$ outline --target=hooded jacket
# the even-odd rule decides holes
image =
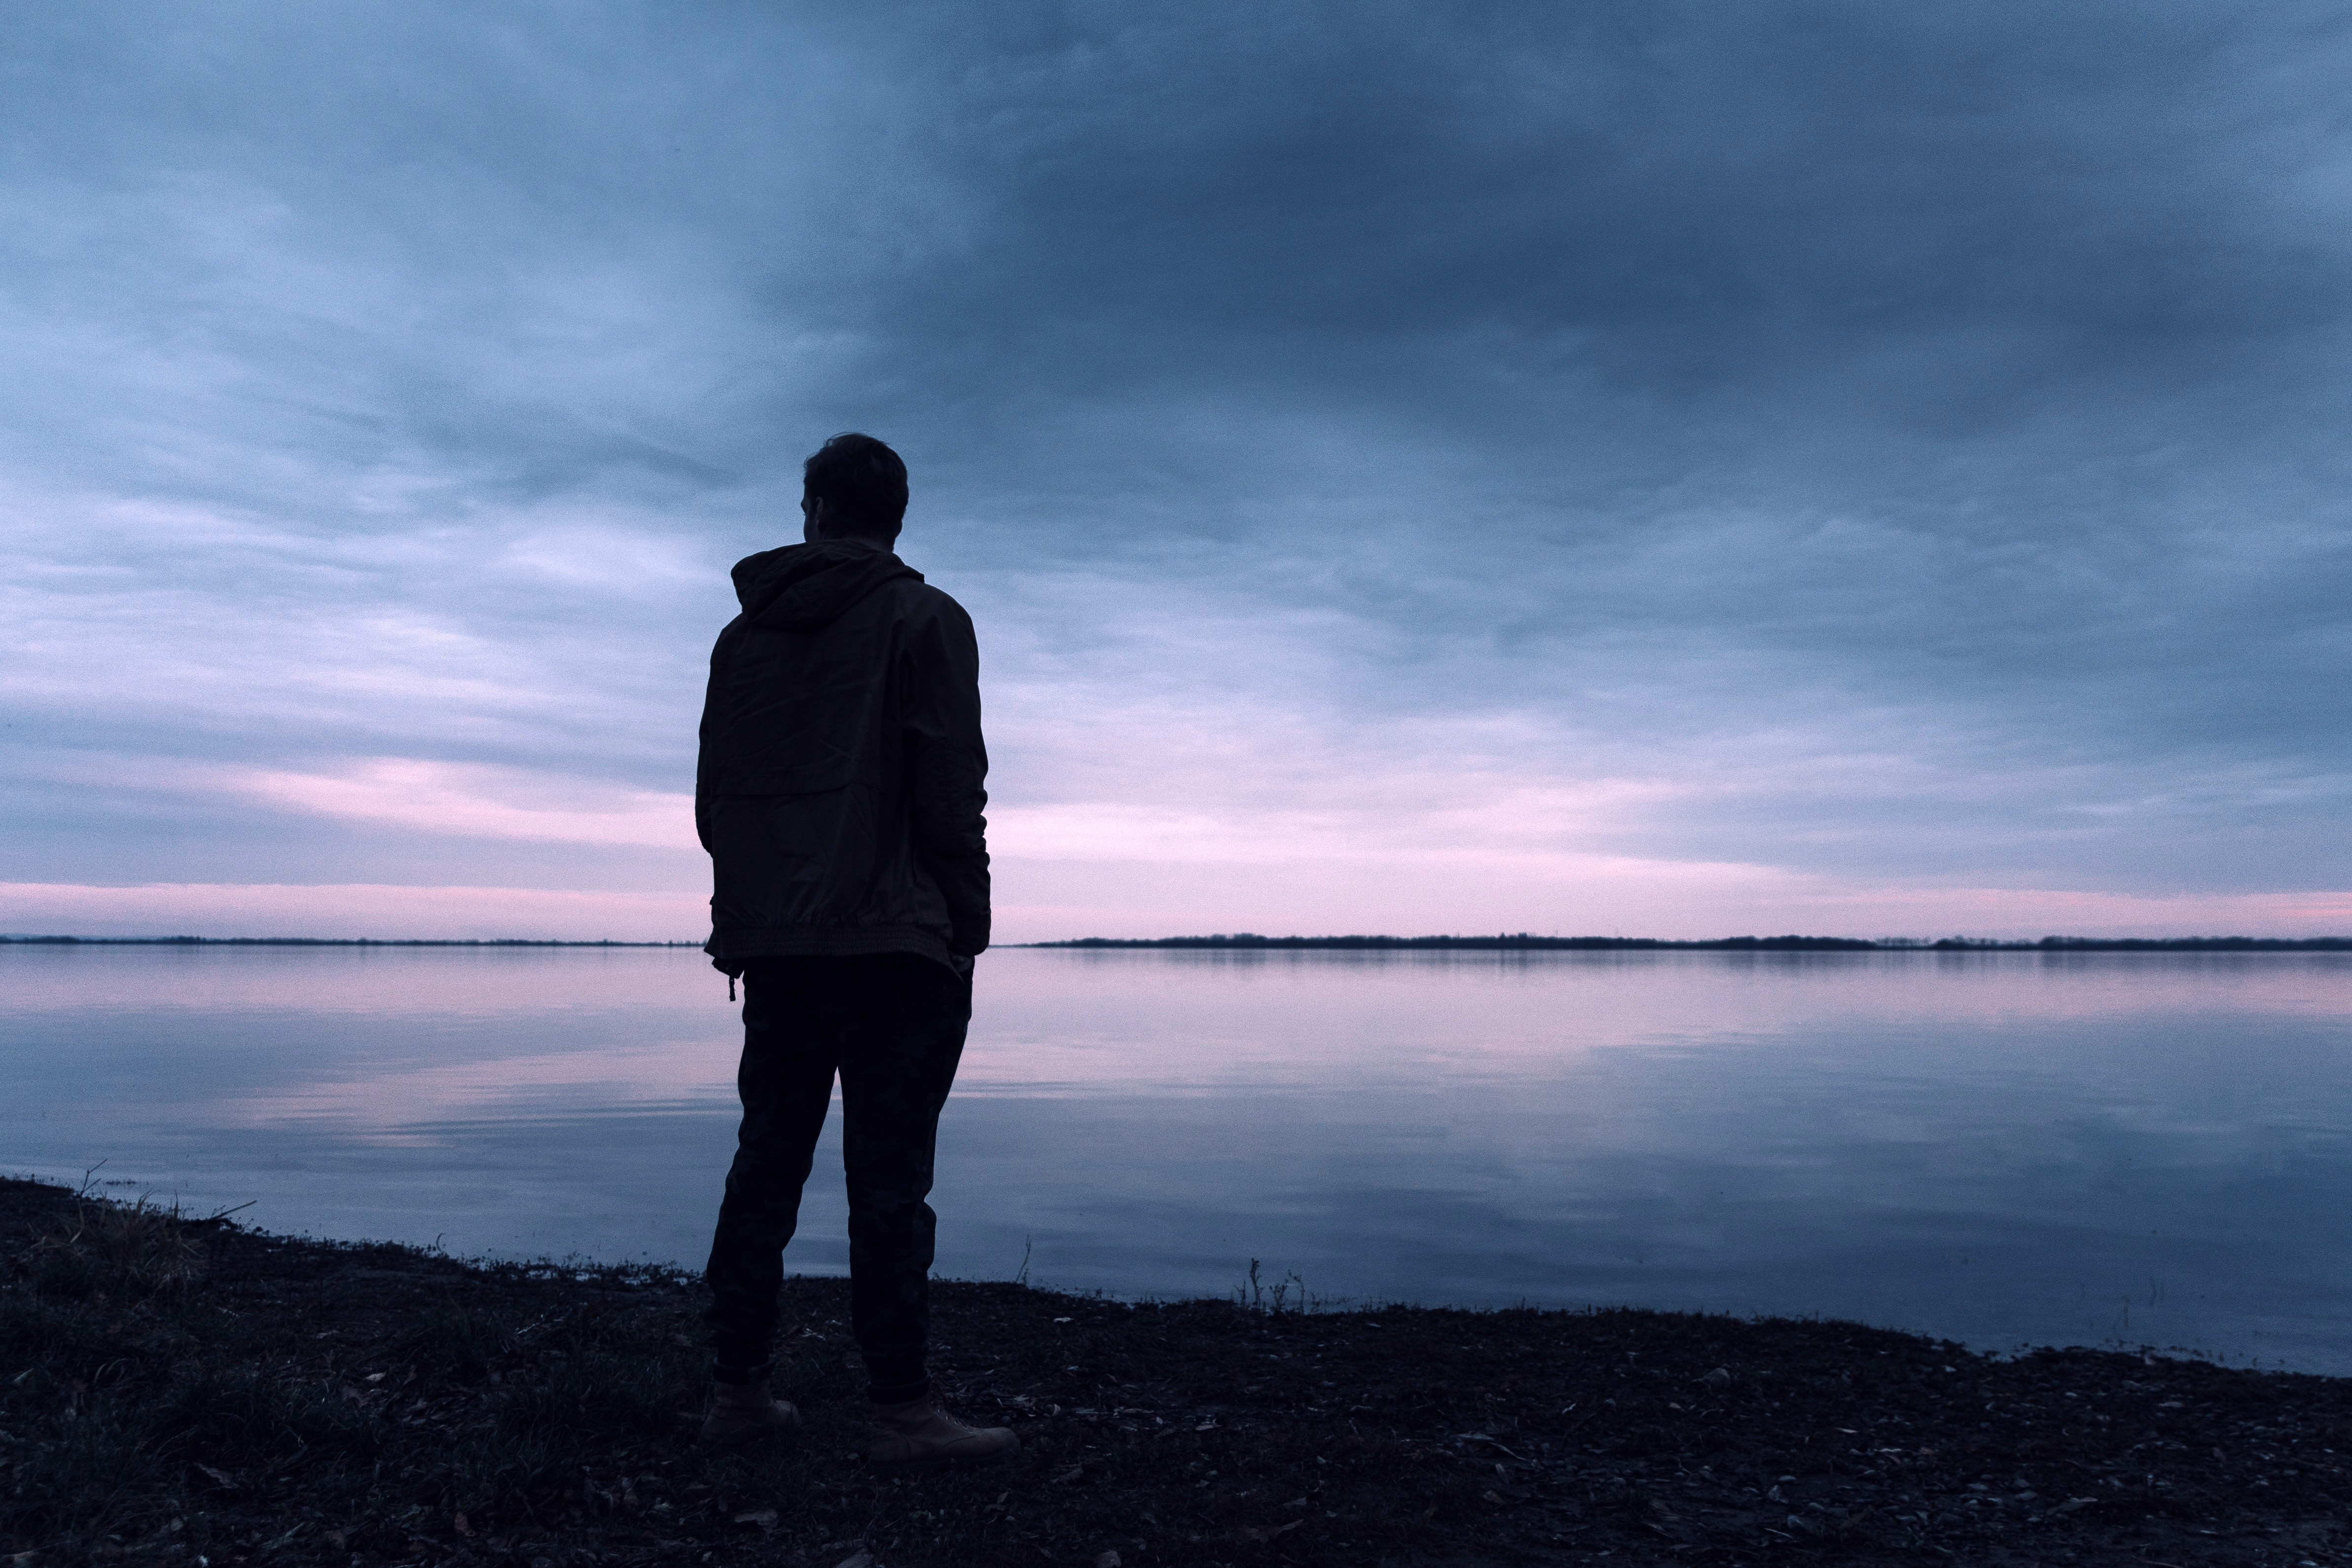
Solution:
[[[977,646],[971,620],[959,605],[881,546],[859,540],[830,540],[767,551],[738,562],[731,574],[742,612],[722,630],[713,649],[700,739],[696,802],[697,827],[714,865],[713,933],[705,951],[730,976],[758,956],[917,952],[944,963],[987,948],[991,917]]]

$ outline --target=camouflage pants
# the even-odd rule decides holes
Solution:
[[[866,1362],[871,1397],[881,1404],[910,1400],[927,1392],[928,1288],[937,1219],[925,1200],[932,1185],[936,1129],[958,1065],[970,1017],[971,984],[936,962],[911,953],[754,960],[745,973],[745,1043],[738,1078],[743,1113],[706,1275],[714,1300],[707,1316],[719,1377],[734,1382],[767,1363],[778,1324],[782,1251],[796,1229],[799,1204],[838,1071],[844,1104],[843,1150],[848,1198],[853,1330]]]

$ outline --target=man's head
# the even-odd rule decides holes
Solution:
[[[824,539],[858,538],[889,548],[899,532],[908,500],[907,469],[897,453],[880,440],[853,431],[834,436],[803,463],[804,537],[810,543]]]

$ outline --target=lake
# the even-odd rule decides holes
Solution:
[[[1144,1297],[1229,1294],[1251,1268],[1323,1301],[1639,1306],[1850,1318],[2001,1349],[2041,1343],[2179,1347],[2235,1363],[2352,1373],[2352,954],[1220,953],[1010,950],[982,959],[971,1043],[940,1133],[939,1272]],[[151,1192],[275,1230],[440,1244],[455,1253],[699,1263],[731,1145],[737,1013],[701,954],[688,950],[45,947],[0,947],[0,1170],[76,1181],[92,1165],[120,1196]],[[845,1268],[835,1117],[786,1266],[816,1274]]]

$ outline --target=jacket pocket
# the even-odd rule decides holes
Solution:
[[[710,816],[714,870],[714,914],[721,929],[867,924],[906,919],[877,909],[895,903],[891,889],[877,885],[880,844],[875,791],[853,786],[828,790],[730,794],[712,797]]]

